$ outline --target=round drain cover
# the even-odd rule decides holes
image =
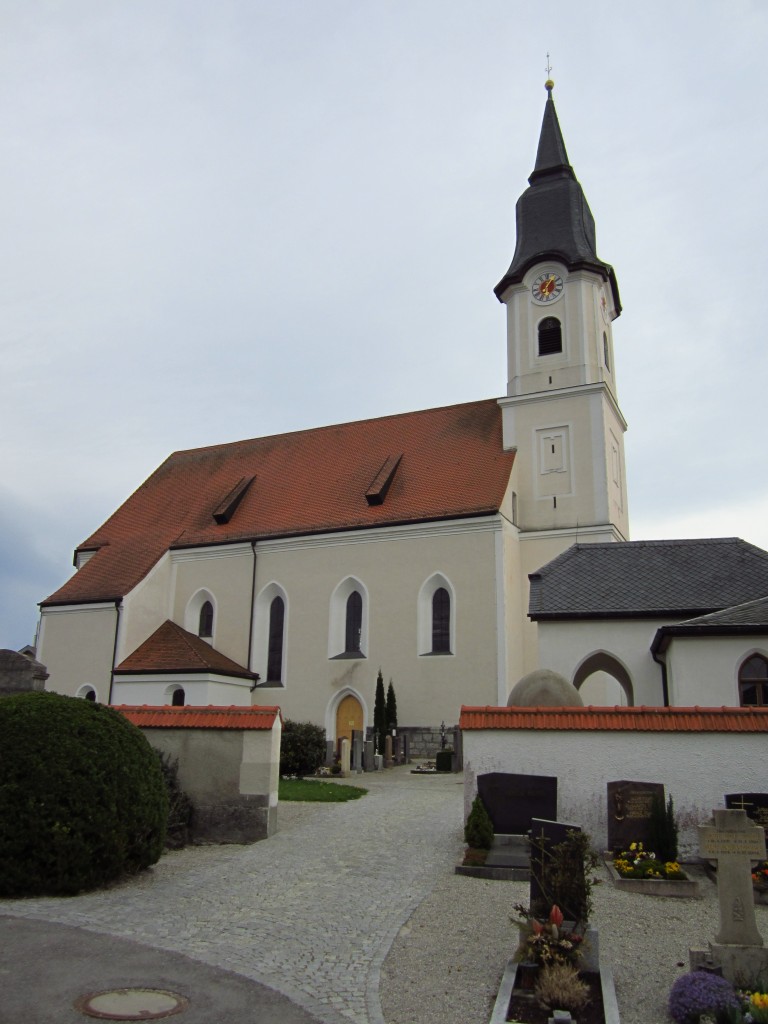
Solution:
[[[82,1012],[92,1017],[106,1020],[125,1021],[143,1021],[160,1019],[179,1013],[187,1007],[188,1001],[182,996],[168,991],[145,988],[124,988],[95,993],[82,997],[75,1005]]]

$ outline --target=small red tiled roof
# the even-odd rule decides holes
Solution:
[[[210,644],[167,619],[156,631],[115,669],[115,674],[200,673],[212,673],[243,678],[253,678],[253,674],[246,668],[214,649]]]
[[[502,448],[501,412],[495,399],[481,401],[178,452],[170,456],[78,550],[97,553],[61,588],[41,603],[45,605],[118,600],[130,591],[169,548],[199,546],[485,515],[498,511],[508,485],[515,453]],[[391,457],[401,456],[382,503],[370,503],[365,497]],[[253,479],[230,514],[220,514],[244,480]]]
[[[280,708],[276,706],[251,706],[247,707],[235,706],[139,706],[115,705],[114,707],[134,724],[143,728],[195,728],[249,730],[272,730],[276,718],[281,718]]]
[[[659,707],[649,706],[627,707],[482,707],[462,706],[459,725],[462,730],[497,730],[504,729],[527,730],[630,731],[748,732],[768,732],[768,708],[704,707]]]

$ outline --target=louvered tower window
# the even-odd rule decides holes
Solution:
[[[538,324],[538,352],[539,356],[555,354],[562,352],[562,330],[560,321],[554,317],[546,317]]]

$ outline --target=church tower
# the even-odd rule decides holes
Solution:
[[[622,541],[629,537],[623,438],[627,426],[618,404],[611,324],[622,312],[614,269],[597,256],[594,220],[581,187],[569,163],[552,96],[553,82],[546,82],[547,98],[534,169],[516,207],[517,242],[511,265],[494,291],[507,310],[508,381],[506,397],[501,399],[505,447],[518,450],[515,463],[516,519],[521,541],[535,541],[523,561],[529,572],[576,541]]]

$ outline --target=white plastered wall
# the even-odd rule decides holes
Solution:
[[[114,604],[99,604],[42,608],[37,658],[48,669],[49,677],[46,682],[46,689],[74,697],[84,685],[92,685],[100,702],[108,702],[117,617],[117,611]]]
[[[579,825],[589,833],[597,850],[607,848],[607,782],[625,780],[662,783],[673,799],[680,829],[681,857],[698,855],[697,825],[709,819],[712,809],[724,806],[724,794],[760,789],[760,768],[768,752],[768,737],[763,733],[670,732],[504,730],[465,730],[463,736],[465,775],[464,808],[465,820],[477,791],[477,776],[491,771],[556,776],[558,780],[558,819]]]
[[[740,665],[750,654],[759,653],[768,659],[768,638],[750,637],[711,637],[704,636],[696,638],[673,637],[667,651],[667,659],[670,696],[670,702],[680,706],[739,706],[738,674]]]

